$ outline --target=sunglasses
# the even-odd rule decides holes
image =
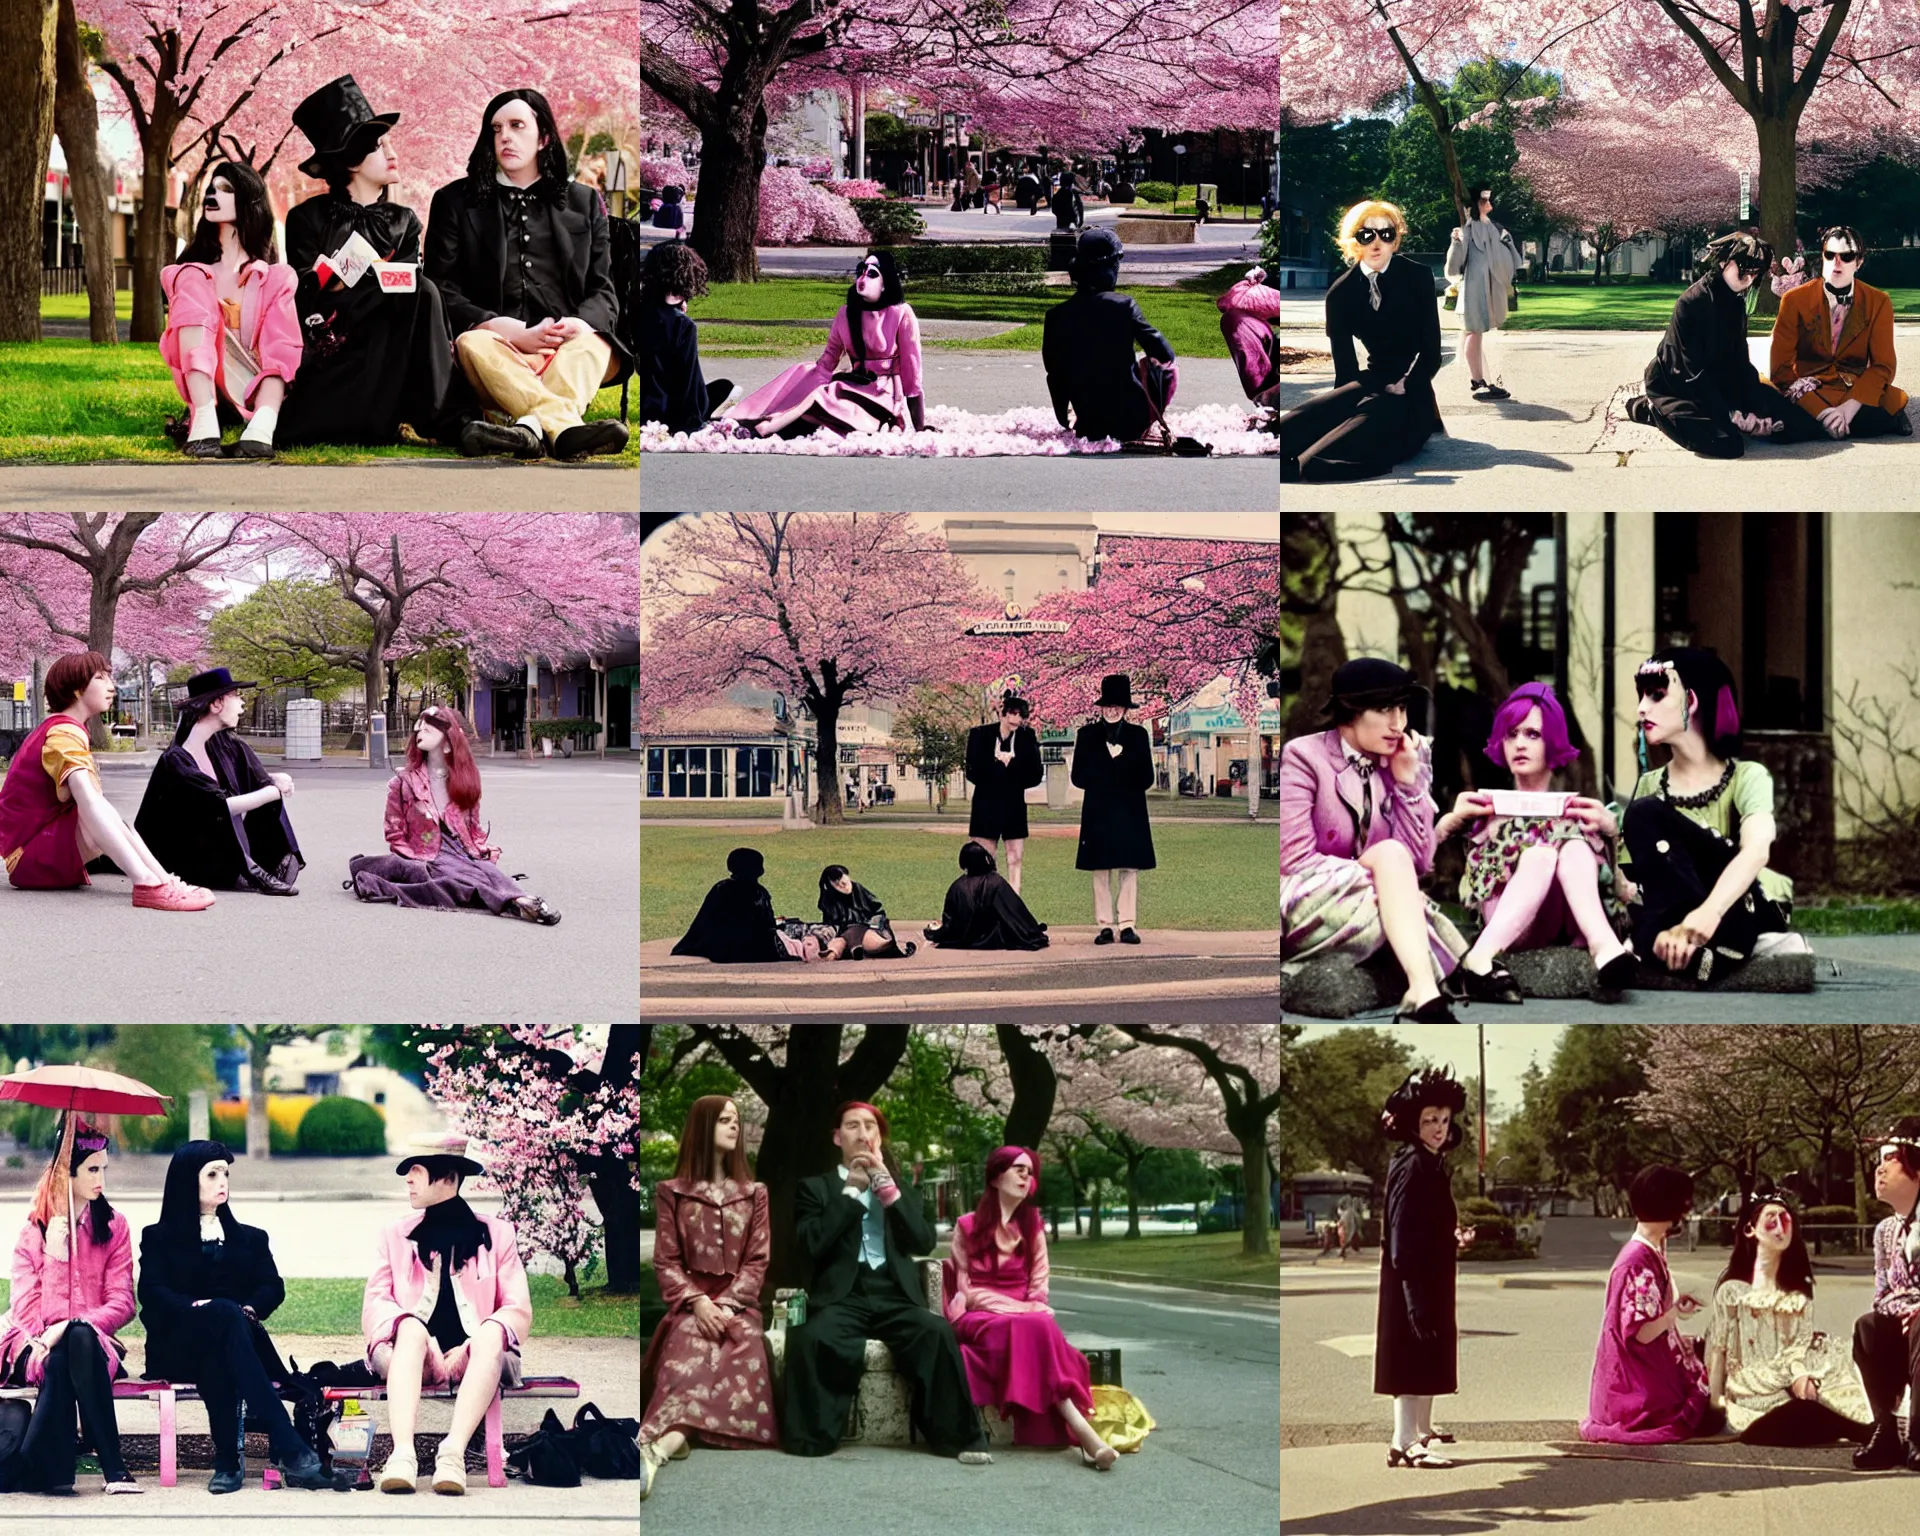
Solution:
[[[1822,251],[1825,259],[1851,265],[1858,262],[1861,258],[1858,251],[1840,251],[1827,249]]]
[[[1370,244],[1377,240],[1385,244],[1394,244],[1398,238],[1398,231],[1392,228],[1382,228],[1365,227],[1356,230],[1354,234],[1355,241],[1363,245]]]

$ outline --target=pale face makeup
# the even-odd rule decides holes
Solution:
[[[204,193],[203,206],[204,215],[209,221],[217,223],[232,223],[237,217],[235,190],[225,176],[215,176]]]
[[[1437,1153],[1442,1150],[1448,1138],[1451,1124],[1451,1112],[1446,1106],[1428,1106],[1422,1107],[1418,1130],[1419,1139],[1429,1150]]]
[[[879,263],[870,256],[857,269],[854,288],[864,302],[877,304],[884,290],[884,281]]]
[[[217,721],[222,728],[229,729],[236,727],[243,709],[244,701],[239,693],[231,693],[215,701],[208,711],[208,717]]]
[[[203,1215],[210,1214],[229,1201],[230,1165],[223,1160],[217,1158],[202,1166],[197,1179],[200,1210]]]
[[[532,109],[525,101],[516,99],[505,104],[495,112],[491,120],[494,152],[500,169],[510,177],[533,168],[541,144],[538,125]]]
[[[1517,780],[1539,778],[1544,781],[1548,774],[1540,708],[1535,704],[1507,735],[1503,747],[1509,768]]]
[[[109,1157],[105,1149],[90,1154],[72,1176],[71,1185],[76,1204],[88,1203],[103,1194]]]
[[[1004,1201],[1016,1205],[1025,1200],[1032,1187],[1033,1173],[1030,1161],[1022,1156],[1005,1170],[995,1182],[995,1187],[1000,1193]]]
[[[1371,229],[1377,232],[1384,231],[1393,237],[1389,239],[1378,238],[1360,244],[1360,265],[1376,272],[1382,270],[1389,264],[1398,245],[1399,232],[1390,220],[1376,216],[1363,221],[1356,231],[1356,238],[1360,230]]]
[[[1123,707],[1099,705],[1099,713],[1102,720],[1109,725],[1117,723],[1123,719],[1126,712]]]
[[[351,169],[351,174],[369,183],[380,186],[390,186],[398,181],[398,161],[389,136],[383,136],[365,158]]]
[[[1822,241],[1822,268],[1825,281],[1836,288],[1850,288],[1857,274],[1859,253],[1845,236],[1830,236]],[[1837,259],[1845,254],[1856,258],[1851,261]]]
[[[730,1102],[722,1109],[715,1123],[713,1141],[714,1152],[722,1154],[729,1153],[739,1145],[741,1128],[739,1111],[736,1105]]]
[[[415,739],[422,754],[430,758],[440,751],[448,739],[447,733],[434,724],[430,718],[423,716],[416,721],[415,732]]]
[[[410,1205],[415,1209],[422,1209],[454,1197],[458,1191],[457,1181],[450,1177],[436,1182],[431,1179],[423,1163],[415,1162],[410,1164],[404,1177]]]
[[[832,887],[844,894],[851,894],[854,882],[849,874],[844,874],[835,878],[831,883]]]
[[[1358,752],[1388,758],[1398,751],[1405,737],[1407,727],[1405,706],[1397,704],[1387,708],[1364,710],[1351,721],[1337,728],[1343,736]]]
[[[841,1148],[844,1161],[859,1153],[878,1154],[880,1139],[878,1121],[870,1111],[863,1109],[849,1109],[834,1133],[835,1144]]]
[[[1690,704],[1692,696],[1684,691],[1675,674],[1669,671],[1665,691],[1661,697],[1641,696],[1638,701],[1637,716],[1649,745],[1671,742],[1683,733],[1684,698]]]
[[[1777,1256],[1791,1245],[1793,1227],[1792,1217],[1782,1206],[1769,1204],[1762,1207],[1758,1217],[1749,1229],[1760,1248]]]

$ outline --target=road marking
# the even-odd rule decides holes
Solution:
[[[1343,1336],[1319,1340],[1321,1344],[1351,1358],[1365,1358],[1373,1356],[1375,1352],[1375,1336],[1371,1334]]]

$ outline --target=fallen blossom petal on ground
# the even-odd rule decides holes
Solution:
[[[1088,440],[1060,427],[1049,409],[1025,406],[993,415],[981,415],[942,405],[926,411],[928,430],[841,435],[824,429],[796,439],[734,437],[728,425],[712,424],[693,434],[670,432],[662,422],[643,423],[640,442],[641,452],[731,453],[869,457],[918,457],[1049,456],[1118,453],[1121,445],[1111,438]],[[1262,427],[1267,414],[1231,405],[1214,404],[1168,413],[1167,422],[1173,432],[1210,444],[1217,456],[1269,455],[1278,453],[1278,437]]]

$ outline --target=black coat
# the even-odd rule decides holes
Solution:
[[[843,893],[830,886],[823,888],[817,898],[822,921],[838,929],[862,924],[885,936],[891,937],[890,921],[879,898],[860,883],[854,881],[851,893]]]
[[[226,799],[265,787],[271,782],[253,750],[225,729],[208,738],[207,751],[218,780],[208,778],[183,745],[168,747],[154,767],[135,820],[135,829],[164,867],[188,882],[222,890],[239,887],[248,860],[272,875],[289,855],[305,866],[284,802],[276,799],[238,817],[229,810]]]
[[[500,313],[507,258],[505,221],[495,189],[489,185],[478,196],[464,177],[436,191],[429,208],[426,254],[427,275],[439,286],[450,331],[455,338]],[[611,346],[619,368],[611,382],[618,383],[633,372],[633,356],[615,333],[619,303],[611,273],[608,219],[597,190],[582,183],[569,182],[553,220],[562,265],[568,316],[582,319]]]
[[[670,953],[677,955],[702,956],[717,963],[757,963],[783,961],[789,957],[775,934],[775,916],[769,892],[756,881],[729,876],[711,886],[690,928]]]
[[[795,1198],[795,1235],[812,1264],[812,1278],[806,1289],[810,1311],[835,1303],[848,1295],[861,1260],[861,1232],[865,1207],[844,1193],[838,1173],[832,1172],[800,1181]],[[884,1211],[883,1231],[887,1273],[893,1276],[908,1301],[924,1306],[925,1296],[914,1257],[934,1254],[938,1239],[924,1216],[918,1194],[903,1181],[898,1199]]]
[[[698,431],[707,419],[709,396],[698,354],[696,324],[680,309],[656,300],[642,304],[638,319],[640,394],[640,420],[664,422],[672,432]]]
[[[1406,422],[1393,451],[1393,463],[1413,453],[1442,425],[1432,384],[1442,360],[1441,329],[1431,269],[1396,254],[1377,279],[1382,301],[1378,311],[1371,307],[1370,285],[1358,266],[1348,268],[1329,286],[1324,305],[1326,331],[1334,359],[1336,387],[1358,380],[1366,393],[1383,393],[1388,384],[1404,379],[1407,401]],[[1367,348],[1367,365],[1359,364],[1356,340]]]
[[[1117,757],[1109,754],[1106,724],[1097,720],[1082,727],[1077,734],[1072,758],[1071,783],[1084,791],[1076,868],[1088,871],[1117,868],[1152,869],[1156,866],[1145,793],[1156,782],[1147,731],[1136,723],[1121,721],[1121,752]]]
[[[1017,727],[1011,741],[1013,760],[1004,766],[995,754],[1000,737],[997,723],[973,727],[968,734],[965,762],[965,778],[975,786],[969,824],[969,837],[1022,839],[1030,835],[1024,791],[1041,783],[1045,774],[1035,730],[1026,726]]]
[[[1406,1145],[1396,1151],[1387,1176],[1376,1333],[1374,1393],[1385,1395],[1439,1395],[1457,1392],[1457,1336],[1455,1318],[1457,1243],[1454,1235],[1457,1219],[1445,1158],[1420,1146]]]
[[[923,931],[930,944],[955,948],[1036,950],[1048,947],[1050,941],[1018,893],[996,870],[976,875],[963,875],[949,886],[940,923]]]
[[[424,272],[416,274],[416,293],[384,293],[371,272],[349,288],[335,276],[323,286],[313,267],[322,256],[331,256],[358,231],[385,261],[420,263],[422,226],[414,210],[394,202],[363,204],[329,192],[302,202],[286,215],[287,260],[298,272],[296,299],[303,343],[302,359],[277,430],[277,441],[287,445],[327,442],[385,444],[397,441],[403,420],[427,437],[439,430],[453,376],[451,343],[439,289]]]
[[[235,1222],[229,1234],[224,1262],[217,1279],[202,1256],[197,1223],[182,1230],[165,1229],[157,1223],[142,1231],[138,1288],[141,1320],[147,1332],[145,1375],[151,1380],[198,1381],[199,1366],[187,1327],[196,1299],[224,1299],[252,1309],[261,1325],[285,1299],[285,1288],[272,1256],[267,1232]],[[253,1328],[255,1351],[271,1380],[283,1380],[288,1373],[263,1325]]]
[[[1717,270],[1690,285],[1676,301],[1668,325],[1644,377],[1648,395],[1685,398],[1701,406],[1716,422],[1725,423],[1731,410],[1746,410],[1761,382],[1748,347],[1745,296],[1733,293]]]
[[[1081,290],[1046,313],[1043,328],[1043,363],[1057,421],[1087,439],[1110,437],[1123,442],[1140,439],[1153,419],[1151,408],[1135,372],[1135,348],[1164,363],[1174,362],[1174,353],[1163,335],[1150,324],[1133,299],[1116,291],[1096,292]],[[1075,414],[1070,424],[1069,405]]]

